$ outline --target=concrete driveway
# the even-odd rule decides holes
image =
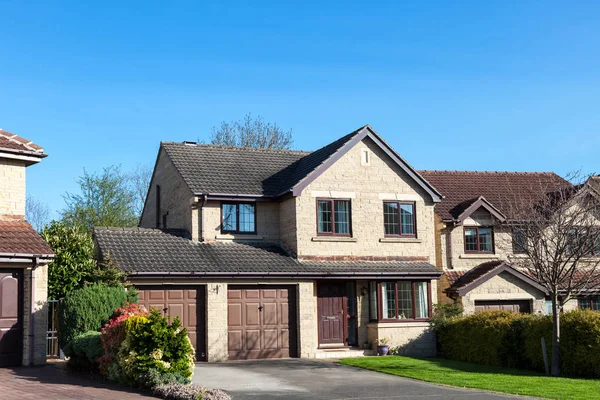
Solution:
[[[501,399],[516,398],[516,396],[506,396],[482,391],[445,387],[394,376],[341,365],[328,361],[291,359],[287,360],[269,360],[214,363],[197,363],[193,382],[211,388],[220,388],[226,390],[235,400],[258,399],[283,399],[290,400],[313,399],[343,400],[414,399],[432,400],[441,399],[450,400]]]

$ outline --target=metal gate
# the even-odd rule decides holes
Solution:
[[[47,341],[47,345],[46,358],[59,358],[60,354],[58,338],[58,318],[59,300],[48,300],[48,320]]]

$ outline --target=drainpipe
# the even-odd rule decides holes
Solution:
[[[30,333],[29,337],[30,343],[30,360],[29,365],[32,366],[34,365],[35,343],[35,275],[34,273],[39,264],[39,260],[36,256],[34,259],[34,264],[31,270],[30,287]]]
[[[201,199],[199,203],[199,209],[200,227],[199,238],[199,242],[204,242],[204,228],[203,209],[205,204],[207,200],[207,195],[202,195]]]

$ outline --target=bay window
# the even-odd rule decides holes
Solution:
[[[430,283],[426,281],[418,281],[400,280],[400,281],[378,282],[370,282],[370,307],[371,319],[387,322],[407,320],[422,320],[430,318],[431,308],[431,302]]]

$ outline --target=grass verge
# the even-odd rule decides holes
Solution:
[[[600,399],[600,380],[568,378],[557,378],[545,376],[531,371],[496,367],[473,364],[437,358],[429,359],[419,359],[396,356],[386,357],[367,357],[343,359],[338,362],[342,364],[414,379],[435,383],[453,386],[487,390],[505,393],[553,399],[570,400],[577,400]]]

